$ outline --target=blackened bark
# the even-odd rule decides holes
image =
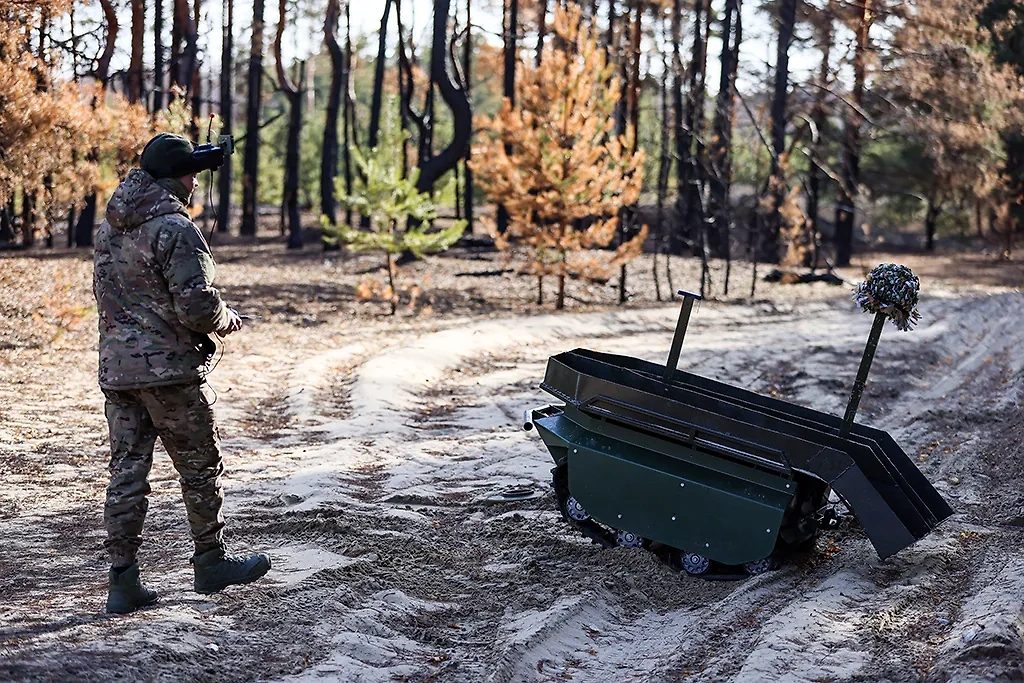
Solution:
[[[289,103],[289,118],[284,169],[285,173],[282,203],[282,215],[287,217],[288,249],[298,249],[303,247],[300,216],[298,205],[300,140],[302,124],[302,97],[305,87],[305,62],[300,62],[298,66],[299,76],[297,84],[291,80],[284,65],[281,50],[287,15],[287,7],[286,0],[279,0],[279,18],[274,45],[276,71],[281,91]]]
[[[518,19],[519,9],[518,0],[509,0],[504,4],[504,53],[503,96],[515,107],[515,71],[517,60]],[[497,207],[496,226],[499,233],[503,234],[508,230],[509,215],[505,207],[499,203]],[[505,145],[505,154],[511,154],[511,145]]]
[[[350,1],[346,0],[345,5],[345,20],[346,24],[344,66],[347,86],[345,90],[342,115],[343,121],[343,172],[346,194],[352,195],[354,181],[350,150],[351,146],[358,146],[356,135],[354,79],[351,78],[353,54],[351,36],[351,26]],[[351,207],[346,207],[346,224],[351,226],[353,222],[353,212]]]
[[[463,202],[465,217],[467,224],[467,232],[472,236],[474,228],[474,186],[471,165],[472,148],[471,144],[466,146],[464,161],[464,198]],[[471,10],[472,0],[466,0],[466,19],[467,23],[465,37],[463,60],[463,67],[466,96],[472,102],[471,96],[472,86],[472,56],[473,52],[472,39],[472,14]]]
[[[535,64],[538,68],[542,64],[543,48],[547,30],[548,0],[540,0],[538,7],[538,36],[535,60]]]
[[[731,209],[730,204],[731,162],[730,153],[734,110],[735,82],[738,63],[739,46],[742,40],[741,11],[741,0],[726,0],[722,25],[722,49],[720,61],[720,80],[715,110],[709,156],[711,171],[709,182],[709,211],[711,219],[709,227],[709,247],[712,257],[731,259]]]
[[[942,205],[935,194],[930,194],[927,199],[927,207],[925,219],[926,237],[926,250],[930,252],[934,251],[935,243],[935,237],[938,219],[942,211]]]
[[[674,135],[676,146],[676,157],[677,189],[675,218],[669,240],[669,253],[679,253],[687,237],[683,221],[687,174],[686,163],[689,153],[689,145],[684,128],[684,110],[683,87],[684,73],[681,55],[682,29],[682,0],[674,0],[673,5],[671,25],[673,51],[672,62],[673,83]]]
[[[198,36],[201,13],[201,0],[193,0],[193,14],[191,18],[191,32],[188,36],[189,41],[188,45],[189,65],[188,79],[189,83],[188,91],[191,97],[192,119],[190,127],[193,140],[199,140],[200,133],[198,121],[201,115],[202,99],[202,85],[198,55]]]
[[[679,206],[684,239],[690,239],[695,252],[702,249],[699,239],[694,239],[703,222],[699,214],[701,173],[698,156],[700,152],[693,150],[704,118],[703,112],[707,40],[705,15],[709,8],[710,0],[696,0],[694,8],[692,50],[688,89],[684,111],[684,119],[679,127],[677,138],[679,196]]]
[[[453,81],[447,66],[448,44],[447,36],[448,20],[450,12],[450,0],[434,0],[434,16],[430,71],[431,78],[436,83],[441,96],[451,111],[454,131],[451,143],[436,155],[428,159],[420,158],[419,163],[420,175],[417,182],[417,189],[421,192],[431,192],[435,184],[444,174],[456,168],[459,161],[464,158],[469,144],[472,131],[472,112],[465,90],[457,87]]]
[[[119,28],[116,10],[111,0],[100,0],[101,7],[104,15],[104,21],[106,26],[104,47],[97,62],[95,74],[97,80],[106,88],[109,80],[109,72],[111,60],[114,53],[116,40]]]
[[[331,74],[323,139],[320,186],[321,190],[321,212],[331,224],[336,223],[336,203],[334,183],[338,173],[339,146],[338,123],[343,94],[346,90],[348,74],[345,65],[345,54],[337,39],[336,32],[341,12],[340,0],[328,0],[324,26],[324,39],[331,61]],[[330,250],[331,245],[324,241],[324,250]]]
[[[380,28],[377,57],[375,66],[374,85],[371,108],[368,146],[372,149],[378,145],[381,114],[382,112],[383,92],[387,39],[387,29],[393,0],[385,0],[385,4]]]
[[[241,230],[242,235],[255,237],[257,230],[257,184],[259,160],[259,136],[263,66],[264,0],[254,0],[253,7],[252,37],[247,80],[248,94],[246,113],[246,132],[243,175],[243,212]]]
[[[11,199],[0,208],[0,242],[10,243],[15,241],[15,234],[13,228],[14,224],[13,219],[14,210],[13,195]],[[69,223],[69,236],[71,233],[71,227]]]
[[[833,33],[831,19],[829,17],[819,44],[823,56],[819,70],[819,88],[812,113],[812,121],[815,127],[815,137],[812,142],[811,165],[809,171],[808,194],[808,207],[807,214],[814,243],[813,253],[811,257],[811,268],[813,272],[818,268],[820,237],[820,205],[822,169],[820,165],[824,146],[824,138],[828,122],[828,113],[825,105],[830,69],[830,59]]]
[[[105,90],[109,82],[109,70],[119,28],[116,12],[111,0],[100,0],[104,15],[106,28],[104,49],[98,61],[95,76]],[[93,236],[96,219],[98,198],[94,189],[86,198],[82,213],[79,216],[74,229],[74,245],[81,248],[93,246]],[[98,152],[94,148],[89,154],[94,160]],[[98,103],[94,100],[94,107]]]
[[[848,107],[844,122],[844,134],[841,155],[841,181],[838,192],[836,210],[836,266],[849,266],[852,253],[855,216],[855,203],[859,186],[861,109],[863,101],[865,74],[865,61],[871,21],[871,0],[862,0],[858,24],[854,62],[854,86],[852,96],[853,104],[856,109]]]
[[[787,120],[787,109],[789,78],[789,50],[793,40],[798,0],[781,0],[779,7],[776,68],[776,73],[771,111],[770,133],[773,152],[770,171],[771,177],[768,191],[772,197],[772,211],[765,217],[764,224],[765,233],[760,241],[761,251],[760,260],[771,263],[778,262],[779,236],[783,221],[780,211],[786,195],[785,170],[783,166],[785,151],[785,135]]]
[[[144,20],[144,0],[131,0],[131,13],[132,17],[131,34],[131,51],[126,86],[127,96],[130,102],[137,103],[143,99],[143,60],[145,27]]]
[[[162,110],[164,106],[164,82],[165,76],[164,72],[163,20],[164,22],[163,0],[154,0],[154,27],[153,31],[154,41],[154,85],[152,107],[153,113]]]
[[[220,113],[222,121],[222,135],[233,135],[233,73],[234,69],[233,58],[233,10],[234,0],[223,0],[223,28],[220,85]],[[231,214],[231,194],[233,170],[230,157],[219,171],[218,231],[226,233],[230,232]]]

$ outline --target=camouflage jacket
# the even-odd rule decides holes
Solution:
[[[229,321],[228,310],[214,286],[214,263],[210,249],[198,228],[194,225],[181,201],[142,170],[133,169],[117,189],[107,205],[106,216],[96,235],[93,288],[97,303],[99,322],[99,385],[107,389],[128,389],[185,383],[202,378],[215,348],[209,334],[224,329]]]

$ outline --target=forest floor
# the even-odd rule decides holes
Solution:
[[[91,262],[76,252],[0,256],[0,657],[0,681],[286,681],[503,683],[545,681],[917,681],[1024,680],[1024,410],[1024,267],[983,257],[863,255],[843,275],[853,282],[880,261],[904,261],[922,275],[922,323],[911,333],[885,328],[859,419],[890,432],[957,512],[926,538],[884,562],[855,527],[824,534],[806,559],[738,582],[712,582],[677,574],[643,551],[597,549],[561,522],[549,487],[551,459],[535,434],[521,431],[522,411],[552,400],[538,389],[548,355],[579,346],[665,362],[677,304],[653,302],[649,256],[630,272],[635,298],[619,308],[613,286],[571,284],[567,311],[533,304],[537,285],[494,253],[459,251],[404,270],[423,284],[416,302],[390,317],[381,302],[359,300],[377,259],[285,251],[278,245],[216,247],[219,285],[242,312],[262,316],[230,338],[213,375],[226,463],[226,511],[230,547],[268,551],[275,567],[263,581],[209,597],[191,593],[190,545],[176,477],[164,451],[158,449],[142,564],[144,579],[162,594],[158,605],[121,618],[102,613],[107,567],[102,545],[107,432],[95,379],[96,321],[90,294]],[[693,318],[679,365],[710,377],[834,413],[841,413],[872,321],[851,302],[849,286],[762,284],[749,300],[750,268],[742,263],[732,270],[733,296],[703,303]],[[696,290],[700,272],[693,258],[673,260],[675,286]],[[487,498],[512,486],[532,486],[541,496],[516,503],[489,503]],[[721,264],[715,264],[715,292],[720,293]]]

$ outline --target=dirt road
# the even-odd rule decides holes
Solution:
[[[176,480],[165,454],[158,455],[142,571],[163,596],[160,605],[121,619],[101,614],[105,574],[101,517],[105,432],[87,341],[44,355],[14,344],[5,353],[1,440],[0,548],[0,680],[278,680],[508,682],[559,681],[911,681],[1024,680],[1024,493],[1024,416],[1024,295],[1002,288],[969,290],[926,284],[922,325],[910,334],[886,327],[860,419],[890,431],[958,512],[931,536],[882,563],[856,528],[825,535],[807,561],[740,582],[709,582],[674,573],[640,550],[602,551],[576,536],[559,520],[548,485],[551,460],[535,435],[520,430],[523,410],[549,400],[537,388],[547,356],[579,345],[663,362],[676,312],[671,306],[527,316],[498,311],[466,317],[295,321],[282,312],[232,338],[214,376],[228,465],[227,508],[232,546],[266,549],[275,562],[267,581],[206,598],[189,591],[188,541]],[[680,367],[823,410],[841,413],[871,321],[841,291],[815,285],[812,294],[794,299],[778,289],[757,303],[704,304],[693,318]],[[487,497],[511,486],[531,486],[543,496],[512,504],[488,503]],[[258,287],[225,268],[229,286]]]

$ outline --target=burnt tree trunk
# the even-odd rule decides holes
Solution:
[[[515,71],[517,60],[518,21],[519,9],[518,0],[509,0],[503,3],[504,15],[503,55],[504,61],[503,86],[503,96],[515,107]],[[499,233],[503,234],[508,230],[509,215],[504,205],[499,203],[497,207],[496,226]],[[506,145],[505,150],[506,154],[511,154],[511,145]]]
[[[815,129],[815,136],[812,142],[808,187],[808,204],[807,215],[810,225],[814,246],[811,262],[812,273],[818,267],[820,243],[820,206],[822,169],[820,164],[824,146],[824,137],[828,122],[828,113],[825,105],[830,71],[830,61],[832,41],[832,22],[828,18],[819,44],[823,55],[818,75],[819,87],[812,113],[812,119]]]
[[[192,119],[190,127],[193,140],[199,140],[200,133],[198,125],[198,121],[201,115],[202,101],[202,83],[200,73],[200,67],[198,55],[198,34],[201,15],[201,0],[193,0],[193,14],[191,18],[190,31],[187,35],[188,55],[187,65],[189,69],[187,76],[189,85],[188,92],[191,99]]]
[[[787,107],[789,80],[789,50],[793,40],[796,18],[798,0],[781,0],[779,6],[776,69],[770,124],[772,154],[768,192],[771,197],[771,211],[765,218],[763,226],[764,234],[759,242],[760,248],[759,260],[771,263],[778,262],[779,237],[783,219],[780,210],[786,196],[785,161],[785,135],[787,120]]]
[[[336,32],[340,20],[341,8],[340,0],[328,0],[324,26],[324,42],[327,48],[331,63],[331,74],[323,138],[320,185],[321,189],[321,212],[332,225],[337,222],[337,213],[335,191],[335,180],[338,173],[339,145],[338,124],[343,95],[347,89],[348,74],[345,63],[345,54],[337,39]],[[324,251],[341,247],[324,241]]]
[[[694,148],[704,116],[703,112],[707,39],[705,13],[709,10],[710,0],[696,0],[693,21],[693,43],[688,88],[684,111],[684,117],[677,137],[679,209],[685,238],[690,239],[695,252],[704,252],[700,239],[694,239],[703,221],[699,215],[701,172],[698,158],[699,154]]]
[[[127,96],[130,102],[135,103],[140,102],[143,98],[143,68],[144,34],[145,30],[144,17],[145,8],[143,0],[131,0],[131,13],[132,17],[131,34],[131,48],[130,61],[126,81]]]
[[[625,91],[624,106],[621,111],[621,121],[622,133],[626,132],[628,125],[632,133],[631,152],[636,153],[639,143],[639,110],[641,89],[640,76],[642,21],[644,3],[640,0],[633,0],[633,16],[629,26],[629,42],[627,51],[622,60],[625,77],[624,82]],[[624,243],[636,235],[636,205],[623,208],[620,214],[619,237],[620,243]],[[619,294],[618,299],[619,304],[625,303],[628,297],[627,286],[627,265],[623,263],[620,267]]]
[[[344,64],[347,86],[345,90],[342,114],[343,124],[343,172],[346,194],[352,195],[354,179],[350,150],[351,146],[358,146],[358,140],[356,134],[354,80],[351,76],[353,55],[351,35],[350,1],[346,0],[345,5],[345,60]],[[347,205],[345,216],[346,225],[352,226],[353,221],[353,210]]]
[[[849,266],[852,253],[855,216],[855,203],[858,192],[860,164],[861,110],[864,95],[865,63],[871,20],[871,0],[863,0],[860,9],[854,58],[854,86],[852,96],[854,108],[848,107],[844,123],[844,132],[840,163],[841,181],[838,191],[835,222],[836,226],[836,266]]]
[[[233,42],[233,14],[234,0],[223,0],[222,20],[223,24],[222,51],[220,81],[220,111],[222,122],[222,134],[233,135],[233,73],[234,69],[233,56],[234,47]],[[218,231],[229,234],[231,219],[231,194],[233,170],[230,157],[221,168],[219,174]]]
[[[377,147],[379,140],[379,133],[382,110],[387,38],[387,31],[393,0],[384,0],[385,3],[380,28],[374,79],[374,87],[371,105],[368,145],[370,149]]]
[[[538,36],[535,60],[535,66],[539,67],[542,63],[543,50],[547,29],[548,0],[540,0],[538,7]]]
[[[930,252],[935,250],[935,238],[938,219],[942,211],[942,206],[941,202],[933,192],[927,199],[927,207],[925,219],[926,239],[925,249]]]
[[[154,45],[154,76],[152,109],[154,113],[163,109],[165,103],[164,92],[164,82],[165,78],[164,67],[164,60],[163,27],[164,19],[163,0],[154,0],[154,25],[153,29]]]
[[[247,82],[246,132],[243,171],[243,212],[240,233],[246,236],[255,237],[257,230],[257,186],[259,159],[259,139],[263,62],[264,0],[253,0],[253,11],[252,34]]]
[[[742,40],[741,11],[741,0],[726,0],[722,25],[722,50],[720,59],[721,69],[710,147],[709,212],[710,216],[709,247],[712,256],[731,260],[731,209],[730,205],[731,163],[730,152],[734,111],[735,85],[740,44]]]
[[[435,184],[444,174],[456,168],[459,161],[464,158],[469,145],[472,131],[472,113],[470,103],[464,89],[460,89],[453,81],[447,65],[448,46],[447,33],[450,10],[450,0],[434,0],[433,35],[431,51],[430,72],[431,80],[435,82],[443,100],[450,109],[453,122],[453,137],[451,143],[437,154],[426,159],[420,158],[418,165],[420,173],[417,183],[417,191],[428,192],[432,191]]]
[[[474,190],[473,175],[471,167],[472,146],[467,144],[464,159],[464,197],[463,201],[465,216],[467,223],[467,232],[472,236],[474,228]],[[466,96],[471,102],[472,82],[472,56],[473,52],[472,39],[472,14],[471,10],[472,0],[466,0],[466,27],[463,60],[464,84]]]
[[[289,114],[284,171],[285,172],[282,205],[282,216],[287,217],[288,249],[300,249],[303,245],[298,199],[300,163],[300,140],[302,124],[302,104],[305,87],[305,61],[298,64],[298,83],[293,82],[285,68],[281,50],[287,15],[287,7],[286,0],[279,0],[279,20],[274,45],[276,71],[281,91],[289,103]]]
[[[682,30],[682,0],[673,0],[671,25],[672,41],[672,63],[673,85],[672,90],[674,115],[673,128],[673,135],[675,142],[675,151],[677,182],[675,209],[675,217],[669,240],[669,253],[680,253],[687,238],[683,220],[687,171],[684,167],[689,153],[684,123],[684,106],[683,89],[684,73],[681,54]]]
[[[100,0],[106,28],[104,48],[97,62],[95,77],[105,90],[109,82],[109,73],[111,60],[114,52],[119,27],[116,10],[111,0]],[[74,243],[76,247],[84,248],[93,246],[94,229],[97,215],[97,194],[94,188],[86,197],[82,212],[78,217],[74,230]],[[94,148],[90,153],[94,159],[99,152]],[[94,99],[94,107],[98,103]]]

